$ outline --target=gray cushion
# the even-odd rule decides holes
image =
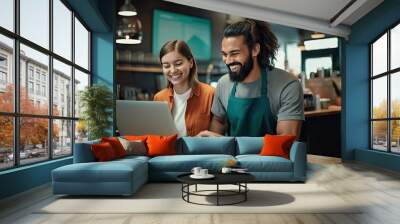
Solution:
[[[144,142],[140,140],[128,140],[124,138],[120,137],[118,137],[118,139],[128,155],[138,155],[143,156],[147,155],[147,150]]]

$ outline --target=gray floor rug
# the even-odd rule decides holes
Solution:
[[[145,213],[360,213],[360,208],[356,205],[344,200],[333,193],[316,184],[289,184],[275,183],[270,184],[262,183],[248,184],[249,189],[247,201],[236,205],[218,206],[208,206],[191,204],[182,200],[181,195],[181,185],[177,183],[152,183],[144,185],[135,195],[129,197],[76,197],[66,196],[58,197],[53,201],[39,208],[35,213],[50,213],[63,214],[67,213],[80,214],[106,214]],[[215,196],[199,197],[195,196],[190,199],[200,203],[215,204]],[[208,190],[215,189],[214,185],[201,185],[198,190]],[[235,197],[225,197],[221,202],[228,203],[240,199]],[[228,189],[233,188],[233,186],[227,186],[223,189]]]

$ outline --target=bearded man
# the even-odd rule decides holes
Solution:
[[[262,136],[266,134],[279,135],[294,135],[299,137],[301,126],[304,119],[303,92],[300,82],[297,78],[283,70],[274,68],[274,61],[278,46],[277,38],[270,29],[267,23],[248,19],[230,25],[225,28],[221,48],[222,59],[230,72],[220,78],[217,85],[211,110],[213,117],[208,131],[202,131],[198,136],[220,136],[226,134],[230,136]]]

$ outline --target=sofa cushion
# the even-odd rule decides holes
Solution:
[[[292,172],[293,170],[293,164],[291,160],[286,159],[282,157],[272,156],[249,155],[239,155],[235,157],[238,161],[241,168],[247,168],[249,172]]]
[[[127,182],[132,181],[132,176],[134,172],[139,172],[148,171],[143,167],[147,166],[146,162],[136,159],[131,159],[130,161],[124,160],[118,160],[106,162],[79,163],[73,164],[68,165],[60,167],[52,171],[53,177],[53,181],[64,182]]]
[[[203,154],[218,154],[235,155],[235,143],[233,137],[183,137],[180,141],[178,147],[178,154],[194,155]]]
[[[113,160],[117,158],[118,158],[115,151],[110,143],[106,142],[104,142],[97,144],[93,144],[91,145],[91,149],[97,161],[101,161],[100,162]]]
[[[147,143],[148,151],[148,156],[155,157],[153,156],[171,155],[175,155],[176,153],[176,146],[177,134],[173,134],[175,135],[166,136],[154,135],[148,135],[146,142]]]
[[[114,151],[117,158],[121,158],[125,156],[126,156],[126,152],[123,146],[117,137],[104,137],[100,139],[102,140],[100,141],[104,142],[108,142],[112,147]]]
[[[120,137],[118,137],[118,138],[121,143],[123,147],[126,152],[126,155],[139,155],[143,156],[147,155],[147,149],[144,141],[138,140],[128,140],[124,138]]]
[[[98,138],[98,140],[96,140],[84,142],[75,143],[75,145],[73,155],[73,162],[75,163],[94,162],[96,161],[96,157],[95,159],[93,152],[91,150],[91,145],[94,144],[98,144],[101,142]]]
[[[236,143],[237,141],[236,150],[236,155],[253,154],[258,154],[260,153],[264,143],[263,141],[263,137],[236,137]]]
[[[264,144],[262,149],[260,153],[261,156],[278,156],[283,157],[287,159],[289,159],[289,155],[291,146],[297,137],[293,135],[268,135],[268,134],[264,136]]]
[[[153,172],[156,171],[171,172],[169,171],[180,172],[191,172],[192,167],[202,167],[208,169],[212,172],[218,171],[226,164],[229,159],[236,159],[230,155],[207,154],[209,155],[186,155],[164,156],[154,157],[149,160],[149,170]]]

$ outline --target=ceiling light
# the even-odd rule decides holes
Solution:
[[[121,7],[118,12],[119,15],[124,16],[133,16],[137,15],[137,11],[135,7],[131,4],[130,0],[125,0],[125,2]]]
[[[142,37],[143,37],[141,21],[136,17],[126,17],[121,19],[121,22],[118,27],[117,32],[116,42],[120,44],[140,44],[142,41]]]
[[[325,38],[325,34],[318,32],[314,32],[311,34],[311,38],[314,39],[318,39]]]

